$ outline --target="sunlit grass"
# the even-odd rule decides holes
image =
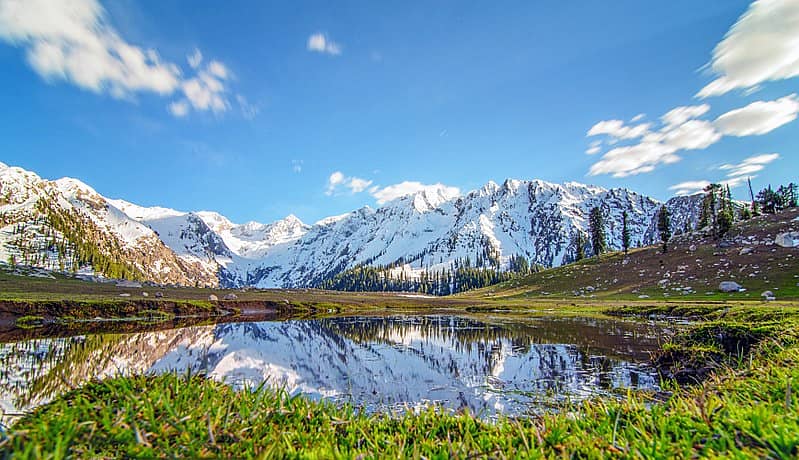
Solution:
[[[794,393],[799,379],[799,327],[791,310],[705,310],[708,320],[664,347],[711,353],[724,353],[724,345],[713,337],[745,337],[753,333],[753,347],[746,355],[729,356],[703,384],[685,387],[664,385],[674,393],[657,402],[648,394],[630,393],[620,400],[598,399],[538,417],[485,422],[469,415],[430,410],[418,414],[392,415],[367,415],[347,407],[295,397],[267,388],[236,392],[226,385],[197,376],[130,377],[92,383],[62,396],[19,421],[1,447],[4,454],[20,458],[107,457],[215,457],[364,458],[573,457],[631,457],[662,458],[708,456],[771,458],[795,458],[799,453],[799,410]]]

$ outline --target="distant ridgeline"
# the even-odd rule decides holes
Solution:
[[[598,253],[660,243],[663,236],[698,231],[720,237],[736,219],[745,219],[758,212],[772,212],[796,204],[795,184],[762,190],[750,203],[732,202],[728,189],[716,184],[695,195],[675,197],[664,203],[623,188],[609,189],[577,183],[554,184],[542,181],[507,180],[500,185],[493,182],[464,195],[453,195],[451,188],[431,188],[395,199],[376,209],[367,206],[308,226],[292,215],[268,225],[255,222],[236,224],[215,212],[185,212],[159,207],[143,207],[121,200],[107,199],[77,179],[44,180],[32,172],[0,164],[0,261],[7,266],[21,265],[68,273],[80,271],[109,277],[178,285],[271,288],[321,287],[327,289],[405,291],[444,295],[497,283],[528,272],[569,263]]]

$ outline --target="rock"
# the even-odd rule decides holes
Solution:
[[[127,293],[122,293],[118,295],[121,297],[131,297],[131,294]]]
[[[732,292],[739,292],[742,288],[742,286],[736,282],[732,281],[724,281],[720,283],[719,288],[720,291],[729,293]]]
[[[587,292],[594,292],[595,290],[596,289],[592,286],[588,286],[583,289]]]
[[[127,288],[141,288],[142,284],[138,282],[127,280],[121,280],[116,282],[116,286],[118,287]]]
[[[149,293],[147,292],[143,292],[140,294],[144,297],[149,297]]]
[[[210,294],[208,298],[209,301],[217,301],[219,300],[217,296],[213,294]]]
[[[228,301],[233,300],[237,300],[238,296],[237,298],[236,294],[231,293],[224,295],[224,300]]]
[[[689,246],[689,251],[694,252],[697,250],[697,246],[694,244],[693,244]]]
[[[155,292],[154,296],[156,297],[154,298],[163,298],[164,296],[165,295],[161,292]]]
[[[638,296],[639,299],[647,299],[651,297],[648,295],[643,294]]]
[[[774,242],[779,246],[787,248],[792,248],[799,247],[799,232],[787,232],[777,235]]]
[[[762,298],[767,301],[772,301],[776,300],[776,298],[773,292],[769,290],[762,293],[761,294],[761,298]]]
[[[733,246],[733,242],[726,240],[722,240],[724,241],[719,242],[718,247],[722,249],[726,249],[731,247]]]
[[[749,247],[744,247],[739,251],[739,255],[747,255],[753,252],[753,248]]]

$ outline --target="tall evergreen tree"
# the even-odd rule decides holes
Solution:
[[[622,242],[624,253],[627,254],[629,250],[631,242],[631,235],[629,225],[629,213],[625,210],[622,216]]]
[[[598,256],[605,252],[607,249],[604,215],[599,207],[595,207],[590,211],[589,218],[589,223],[591,243],[594,256]]]
[[[573,239],[575,247],[575,261],[579,261],[585,258],[585,250],[586,240],[581,231],[577,230],[575,235]]]
[[[668,243],[672,236],[671,229],[671,220],[670,213],[666,207],[667,206],[662,206],[658,214],[658,224],[657,226],[660,237],[663,244],[663,251],[665,254],[668,250]]]

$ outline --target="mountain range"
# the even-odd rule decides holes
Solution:
[[[219,213],[206,211],[185,212],[159,207],[142,207],[124,200],[107,198],[77,179],[44,180],[32,172],[0,163],[0,260],[9,263],[118,278],[136,278],[164,284],[233,287],[313,287],[346,270],[361,266],[385,267],[394,276],[414,278],[425,272],[439,272],[460,264],[508,269],[511,259],[522,256],[532,264],[549,267],[571,262],[576,255],[575,234],[588,232],[588,213],[596,206],[604,211],[609,248],[622,248],[622,214],[627,211],[634,246],[656,242],[656,214],[663,204],[671,211],[673,231],[696,226],[702,195],[672,198],[665,203],[624,188],[607,189],[573,182],[558,184],[537,180],[507,180],[500,184],[492,182],[463,195],[454,195],[448,188],[432,188],[395,199],[377,208],[365,207],[309,225],[292,215],[270,224],[251,222],[237,225]]]

